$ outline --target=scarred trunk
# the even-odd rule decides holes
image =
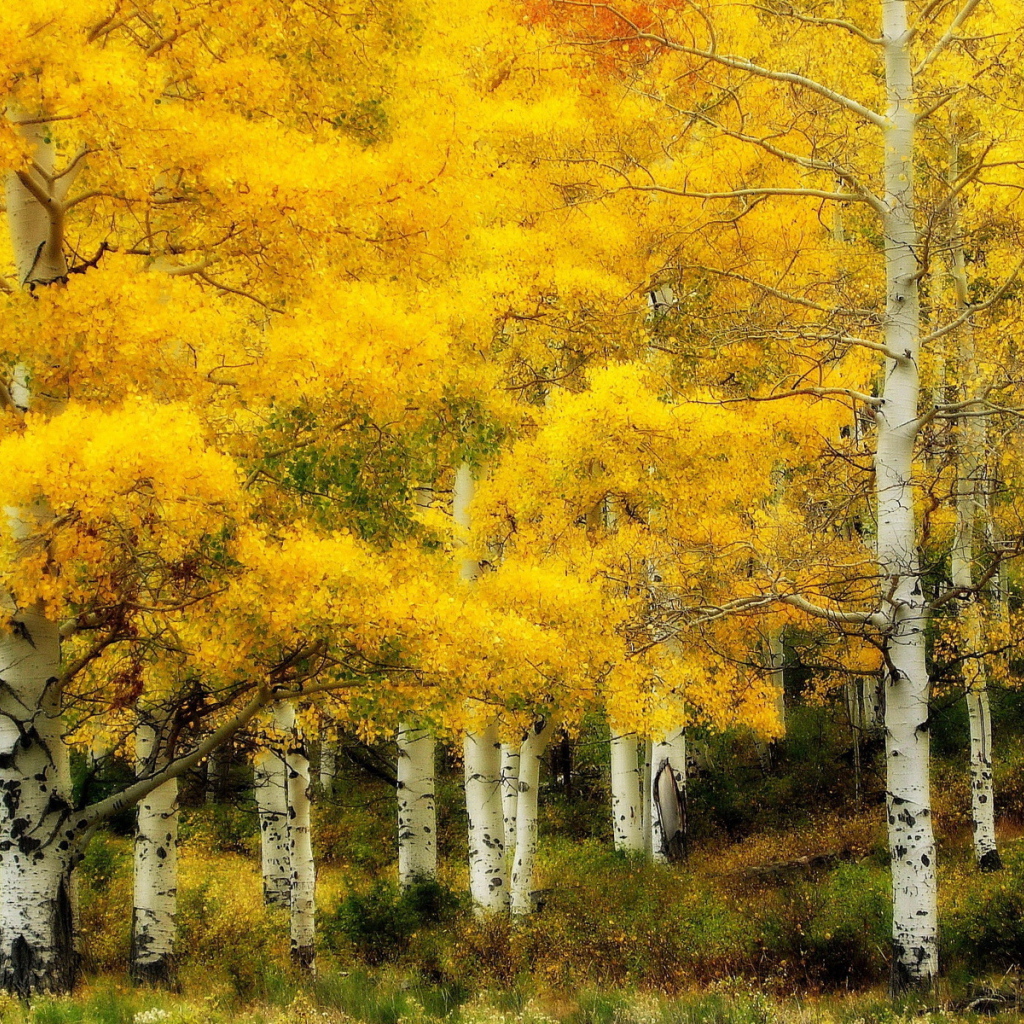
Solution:
[[[419,879],[434,879],[437,868],[436,841],[436,817],[434,787],[435,741],[429,730],[407,722],[399,724],[397,773],[398,779],[398,867],[400,884],[404,889]]]
[[[73,940],[71,869],[76,855],[76,834],[72,829],[70,800],[61,766],[66,760],[59,700],[60,648],[57,627],[37,611],[21,611],[12,620],[13,628],[0,634],[0,770],[4,809],[0,833],[0,988],[24,997],[37,992],[67,992],[73,986],[78,966]]]
[[[652,776],[650,796],[651,845],[652,859],[657,863],[669,863],[681,860],[685,854],[686,733],[684,728],[679,728],[652,746]]]
[[[134,888],[131,972],[134,981],[173,986],[176,979],[174,943],[176,935],[177,880],[178,782],[173,779],[155,789],[139,803],[134,853]],[[140,723],[136,738],[136,754],[142,773],[162,769],[170,761],[166,750],[159,750],[160,735],[151,723]]]

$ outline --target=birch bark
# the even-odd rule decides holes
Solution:
[[[503,804],[504,842],[507,855],[516,849],[517,825],[517,810],[519,790],[519,778],[521,750],[516,744],[503,743],[501,753],[502,803]]]
[[[893,989],[931,985],[938,971],[936,852],[932,825],[929,774],[930,739],[928,721],[929,683],[925,657],[925,637],[928,617],[917,553],[918,538],[912,475],[918,424],[920,329],[917,256],[919,237],[915,222],[914,158],[916,106],[911,63],[911,41],[905,0],[882,0],[882,33],[888,106],[884,130],[884,224],[887,295],[885,345],[896,358],[887,358],[883,397],[876,411],[877,451],[875,460],[878,532],[878,556],[885,589],[891,596],[883,612],[887,629],[885,653],[889,679],[886,696],[887,808],[893,891]]]
[[[311,842],[310,823],[311,806],[309,765],[302,736],[296,725],[294,706],[282,703],[275,708],[275,725],[286,737],[286,762],[288,817],[288,853],[291,870],[290,881],[290,949],[292,961],[301,968],[312,971],[315,965],[315,867]]]
[[[551,721],[536,723],[525,736],[520,750],[514,867],[512,872],[510,905],[512,914],[520,916],[532,913],[535,908],[533,894],[538,835],[538,805],[540,768],[552,731]]]
[[[139,802],[134,853],[133,928],[132,934],[131,974],[134,981],[168,985],[175,984],[175,950],[177,902],[178,781],[173,779],[153,790]],[[165,768],[170,759],[166,750],[161,750],[161,732],[152,722],[139,722],[136,738],[136,753],[141,775]]]
[[[497,722],[493,720],[481,729],[466,731],[463,742],[466,798],[468,817],[470,889],[475,912],[482,916],[508,910],[509,892],[504,841],[504,821],[502,797],[501,748]],[[468,531],[471,525],[469,508],[473,498],[474,484],[469,464],[463,462],[457,471],[454,488],[453,517],[460,531]],[[474,559],[465,557],[459,562],[459,577],[467,587],[475,580],[480,567]]]
[[[640,853],[644,852],[642,797],[642,775],[639,765],[639,742],[635,734],[618,733],[613,727],[611,734],[611,791],[614,843],[616,850],[631,853]]]
[[[0,790],[4,795],[4,811],[0,821],[0,987],[23,997],[40,991],[67,992],[74,983],[79,963],[74,941],[72,866],[77,855],[75,830],[67,827],[71,811],[67,746],[63,740],[60,639],[57,625],[47,619],[41,607],[18,609],[7,595],[2,595],[3,613],[8,622],[0,631]],[[43,125],[24,125],[21,131],[35,143],[36,169],[27,173],[34,188],[48,197],[45,205],[12,173],[6,180],[7,221],[20,283],[28,288],[64,279],[67,269],[63,254],[63,198],[53,180],[54,150]],[[15,541],[26,544],[35,527],[51,516],[42,502],[35,507],[4,510]],[[26,366],[16,366],[8,388],[13,401],[22,411],[37,406]]]
[[[291,866],[288,848],[288,815],[287,774],[284,761],[279,750],[264,749],[257,752],[254,769],[254,786],[261,834],[261,855],[264,901],[268,906],[289,906],[291,895]]]
[[[482,729],[464,734],[464,749],[466,802],[469,821],[469,853],[470,887],[474,908],[479,916],[507,911],[509,900],[504,841],[504,823],[501,793],[501,745],[497,724],[493,722]]]
[[[406,888],[419,879],[434,879],[437,871],[435,795],[434,791],[435,741],[429,730],[404,721],[399,725],[397,774],[398,780],[398,866],[400,887]]]
[[[983,469],[986,438],[984,420],[973,416],[964,416],[958,425],[956,513],[956,524],[951,563],[952,585],[965,593],[960,610],[961,639],[967,657],[963,663],[970,736],[970,772],[974,852],[977,865],[983,871],[996,871],[1002,867],[996,841],[995,825],[991,719],[985,666],[980,656],[984,642],[978,595],[973,592],[974,533],[979,511],[984,509],[984,488]],[[951,242],[953,279],[958,313],[963,314],[968,306],[967,278],[962,238],[959,234],[959,200],[954,194],[950,211],[953,234]],[[970,398],[966,384],[972,377],[976,362],[974,339],[971,323],[967,320],[959,332],[959,401]],[[959,176],[959,146],[954,142],[950,171],[951,182]]]

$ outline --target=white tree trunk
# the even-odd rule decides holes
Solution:
[[[254,772],[254,787],[260,825],[262,870],[264,901],[268,906],[289,906],[291,894],[291,864],[289,855],[287,773],[279,749],[263,749],[256,754]]]
[[[24,997],[37,992],[63,992],[71,989],[77,972],[70,873],[76,853],[76,834],[67,826],[72,811],[62,766],[66,759],[59,696],[60,650],[57,626],[37,611],[20,611],[0,634],[0,711],[0,788],[5,812],[0,820],[0,988]]]
[[[319,785],[322,793],[328,794],[332,791],[337,774],[338,746],[337,738],[333,734],[333,730],[326,731],[321,742],[319,769]]]
[[[639,765],[639,742],[635,734],[618,733],[613,727],[611,734],[611,798],[615,850],[631,853],[640,853],[644,851],[642,798],[642,775]]]
[[[311,843],[310,822],[311,810],[309,765],[302,736],[296,726],[294,706],[280,703],[274,710],[275,726],[285,737],[288,819],[288,854],[290,866],[290,948],[292,961],[301,968],[313,970],[315,962],[315,867]]]
[[[71,869],[77,854],[77,836],[68,819],[71,812],[67,747],[64,742],[61,713],[59,630],[38,608],[18,609],[7,595],[0,595],[0,749],[0,790],[3,794],[3,812],[0,818],[0,988],[24,997],[37,992],[69,992],[77,973]],[[19,278],[23,285],[46,284],[62,278],[67,272],[62,250],[63,212],[59,200],[46,210],[13,174],[6,181],[7,220]],[[38,188],[55,198],[56,183],[46,178],[54,168],[54,148],[45,125],[24,126],[23,133],[35,142],[35,161],[45,173],[29,172]],[[26,544],[37,525],[51,516],[42,502],[34,508],[4,510],[10,530],[16,541]],[[34,405],[28,369],[19,365],[8,383],[11,398],[22,410]]]
[[[217,783],[219,768],[219,756],[212,753],[206,762],[206,776],[205,803],[210,806],[216,804],[217,790]]]
[[[506,911],[509,903],[509,891],[504,850],[504,825],[501,778],[501,745],[496,722],[492,722],[477,732],[467,731],[464,736],[465,791],[468,816],[470,889],[475,912],[480,916]],[[454,485],[453,517],[460,530],[469,531],[471,524],[469,508],[473,497],[474,483],[469,465],[463,462],[457,471]],[[458,568],[460,580],[467,585],[476,580],[480,564],[470,556],[460,559]]]
[[[479,915],[499,913],[507,909],[509,904],[509,890],[504,845],[504,828],[501,791],[501,744],[496,723],[492,723],[477,732],[467,732],[464,737],[465,786],[469,826],[469,855],[470,889],[475,911]]]
[[[679,728],[652,745],[651,765],[652,773],[649,801],[651,855],[654,862],[664,864],[681,859],[685,846],[685,823],[682,799],[686,786],[686,734],[684,728]]]
[[[134,890],[131,972],[134,981],[172,985],[175,980],[175,950],[177,898],[178,781],[173,779],[156,788],[139,803],[134,851]],[[136,737],[136,754],[141,774],[164,768],[169,761],[168,752],[159,750],[160,736],[152,724],[140,722]]]
[[[503,742],[501,752],[501,767],[504,834],[504,842],[507,855],[511,855],[516,848],[517,824],[517,811],[519,788],[520,759],[521,751],[517,745]]]
[[[929,683],[926,665],[925,636],[928,616],[917,554],[918,539],[913,482],[914,447],[918,431],[920,320],[918,294],[918,234],[914,220],[914,137],[916,112],[906,0],[882,0],[882,25],[888,105],[884,137],[885,159],[884,229],[887,288],[886,347],[895,357],[887,359],[882,403],[876,408],[877,442],[876,468],[878,553],[883,587],[891,596],[884,612],[888,633],[885,650],[890,679],[886,699],[887,757],[887,804],[893,892],[894,989],[930,985],[937,974],[937,878],[929,783]]]
[[[436,877],[437,865],[435,791],[435,741],[429,730],[403,721],[398,728],[398,759],[397,766],[398,788],[398,866],[400,887],[406,888],[418,879],[432,879]]]
[[[515,848],[515,858],[511,881],[511,912],[515,915],[531,914],[535,906],[533,896],[535,867],[538,837],[538,806],[540,767],[552,732],[552,723],[548,721],[536,723],[527,733],[520,748]]]
[[[653,776],[653,741],[648,739],[644,742],[641,778],[642,788],[642,818],[641,825],[643,834],[645,859],[650,860],[654,858],[652,817],[651,813]]]
[[[986,440],[984,420],[967,415],[958,423],[956,525],[951,567],[952,585],[966,592],[960,607],[961,642],[966,659],[963,664],[970,734],[970,769],[974,849],[977,866],[984,871],[999,870],[1002,866],[996,842],[995,824],[991,721],[985,666],[980,654],[985,645],[978,595],[974,594],[973,568],[975,528],[979,512],[985,513],[984,453]],[[966,267],[959,222],[959,201],[954,194],[949,211],[954,235],[951,241],[953,279],[959,313],[963,314],[969,306]],[[968,386],[975,369],[975,349],[972,329],[969,321],[960,329],[958,369],[960,400],[969,399]],[[954,182],[959,174],[959,143],[954,139],[949,179]]]
[[[774,696],[774,706],[782,734],[785,735],[786,717],[784,672],[785,659],[781,629],[776,629],[771,631],[769,638],[770,677]]]

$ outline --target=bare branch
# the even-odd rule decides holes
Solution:
[[[249,703],[237,714],[195,747],[190,753],[174,759],[161,771],[143,778],[119,792],[86,808],[76,816],[76,830],[81,833],[85,831],[122,810],[133,806],[162,784],[180,776],[195,766],[237,732],[261,710],[276,698],[268,686],[262,685]]]
[[[958,316],[947,324],[921,339],[922,345],[938,339],[954,331],[970,319],[974,314],[984,311],[1001,301],[1024,267],[1024,258],[1022,258],[1011,273],[995,292],[984,302],[968,307]]]
[[[854,612],[827,608],[814,604],[800,595],[775,595],[777,600],[815,617],[824,619],[836,623],[882,625],[877,612]]]
[[[631,191],[653,192],[683,197],[706,200],[740,198],[763,196],[798,197],[810,197],[840,202],[869,202],[865,196],[859,193],[840,193],[821,189],[769,187],[739,189],[720,192],[697,192],[660,185],[637,185],[632,184],[621,186],[612,192]]]
[[[981,0],[967,0],[944,34],[936,43],[932,49],[916,68],[913,75],[917,76],[922,72],[943,52],[954,39],[956,33],[962,25],[979,4]]]
[[[873,46],[881,46],[885,45],[885,40],[871,36],[855,24],[849,21],[838,19],[816,17],[799,12],[789,4],[789,10],[783,11],[758,5],[754,5],[757,9],[773,15],[790,18],[806,24],[841,28]]]
[[[789,293],[743,274],[733,271],[729,271],[698,264],[685,265],[679,269],[693,269],[740,281],[748,284],[784,301],[830,315],[867,316],[875,315],[874,311],[828,307],[807,298]]]
[[[851,389],[841,388],[806,387],[794,389],[766,396],[747,396],[742,400],[747,401],[761,402],[774,401],[792,397],[807,396],[822,398],[831,397],[844,397],[864,404],[874,408],[881,407],[882,399],[878,397],[865,394]]]
[[[585,3],[580,0],[554,0],[561,5],[606,10],[629,27],[637,39],[653,42],[672,50],[711,61],[730,68],[771,80],[800,86],[856,114],[865,120],[883,129],[887,127],[888,121],[884,116],[853,99],[831,89],[819,82],[794,72],[777,71],[759,66],[744,58],[718,54],[715,49],[704,49],[684,44],[661,35],[644,30],[611,4],[603,3]]]
[[[910,361],[908,357],[904,354],[897,353],[887,347],[885,344],[864,339],[857,338],[843,335],[838,340],[841,342],[864,348],[878,352],[899,363],[905,363]]]

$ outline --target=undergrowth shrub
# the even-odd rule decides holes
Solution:
[[[969,863],[948,874],[944,880],[948,903],[940,908],[940,925],[943,950],[950,962],[975,977],[1024,965],[1024,854],[1017,846],[1004,846],[1002,853],[1004,864],[1003,871],[989,874],[978,873]]]
[[[367,964],[375,966],[397,958],[409,948],[413,936],[422,928],[453,922],[462,907],[462,900],[439,881],[423,878],[402,891],[394,883],[377,880],[366,893],[350,893],[341,900],[333,914],[324,919],[323,928],[325,939],[335,950],[341,947],[341,940],[347,940]]]
[[[183,974],[220,972],[229,979],[235,991],[245,999],[261,993],[264,979],[271,970],[287,970],[287,921],[284,913],[266,908],[263,903],[259,865],[235,855],[222,855],[216,858],[184,857],[179,866],[179,944]]]

